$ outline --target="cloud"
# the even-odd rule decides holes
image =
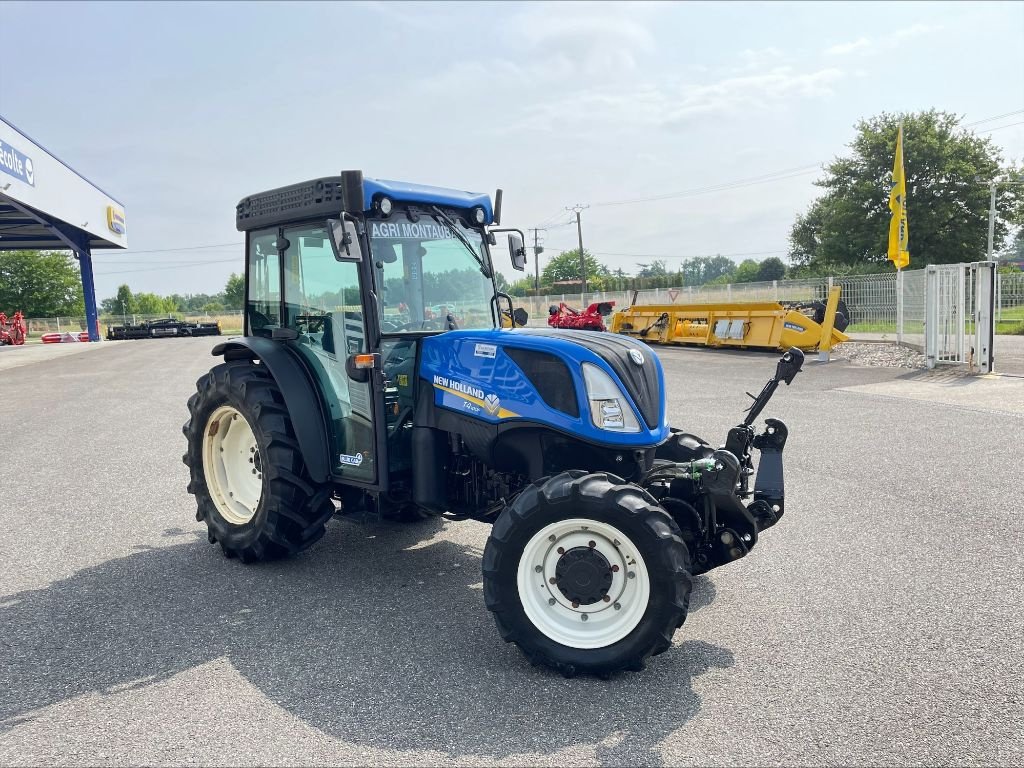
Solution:
[[[760,49],[746,49],[740,52],[737,56],[739,64],[735,71],[754,71],[776,66],[788,61],[787,57],[779,49],[771,47]]]
[[[510,26],[514,32],[517,44],[527,43],[528,55],[542,65],[562,72],[571,71],[595,77],[614,76],[636,71],[640,58],[656,50],[656,40],[647,22],[651,8],[641,3],[627,7],[613,4],[574,4],[570,10],[559,4],[541,4],[530,6],[515,18]]]
[[[905,41],[932,33],[941,29],[940,25],[931,25],[918,23],[906,28],[900,29],[873,40],[865,37],[861,37],[853,41],[833,45],[825,49],[823,53],[830,56],[840,56],[858,53],[865,55],[878,53],[893,49]]]
[[[860,51],[867,51],[873,48],[872,42],[863,36],[854,41],[835,45],[824,50],[825,55],[846,55]]]
[[[809,72],[800,72],[786,66],[757,74],[729,77],[708,84],[665,86],[646,84],[627,89],[592,88],[526,107],[524,121],[515,129],[551,130],[575,120],[605,131],[611,126],[623,128],[648,127],[678,128],[700,118],[732,113],[740,114],[755,109],[769,109],[796,99],[825,98],[834,95],[833,85],[845,75],[840,69],[830,68]]]

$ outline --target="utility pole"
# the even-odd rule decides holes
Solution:
[[[539,295],[539,254],[543,252],[543,248],[539,242],[539,232],[546,231],[546,229],[540,228],[533,228],[534,236],[534,245],[533,247],[535,259],[535,295]]]
[[[578,203],[574,206],[565,209],[575,213],[578,234],[579,252],[581,271],[581,303],[584,303],[584,295],[587,291],[587,284],[586,265],[584,255],[580,213],[591,206]]]
[[[988,261],[994,261],[994,234],[996,215],[996,209],[997,189],[999,185],[1024,185],[1024,181],[1002,180],[993,180],[989,182],[990,194],[990,203],[988,227],[987,256]]]
[[[990,204],[988,228],[987,260],[992,261],[994,257],[994,232],[996,213],[996,202],[997,182],[993,180],[990,184]]]

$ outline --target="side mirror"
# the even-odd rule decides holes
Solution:
[[[362,261],[362,256],[359,238],[353,221],[344,217],[340,219],[329,219],[328,223],[331,231],[331,239],[336,261]]]
[[[525,271],[527,257],[522,238],[518,233],[513,233],[508,235],[508,244],[513,268],[518,271]]]

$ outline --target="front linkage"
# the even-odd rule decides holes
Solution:
[[[657,449],[653,467],[645,474],[640,483],[674,518],[690,551],[694,574],[699,574],[745,556],[757,542],[758,534],[778,522],[784,512],[784,492],[782,454],[788,433],[786,426],[778,419],[766,419],[765,432],[756,435],[753,424],[781,383],[790,384],[802,367],[804,355],[798,348],[791,348],[779,360],[775,374],[754,400],[742,423],[730,430],[724,447],[718,450],[693,435],[674,430],[672,436]],[[758,449],[761,454],[752,491],[749,480],[755,474],[752,449]]]

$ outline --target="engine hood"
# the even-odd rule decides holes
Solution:
[[[468,412],[489,422],[520,418],[538,422],[600,442],[648,446],[662,441],[668,432],[663,391],[663,370],[657,357],[646,345],[629,337],[608,333],[576,330],[519,328],[509,329],[451,331],[423,339],[419,375],[434,386],[439,406]],[[641,434],[599,430],[591,423],[581,368],[583,361],[596,364],[616,379],[629,399],[642,427]]]

